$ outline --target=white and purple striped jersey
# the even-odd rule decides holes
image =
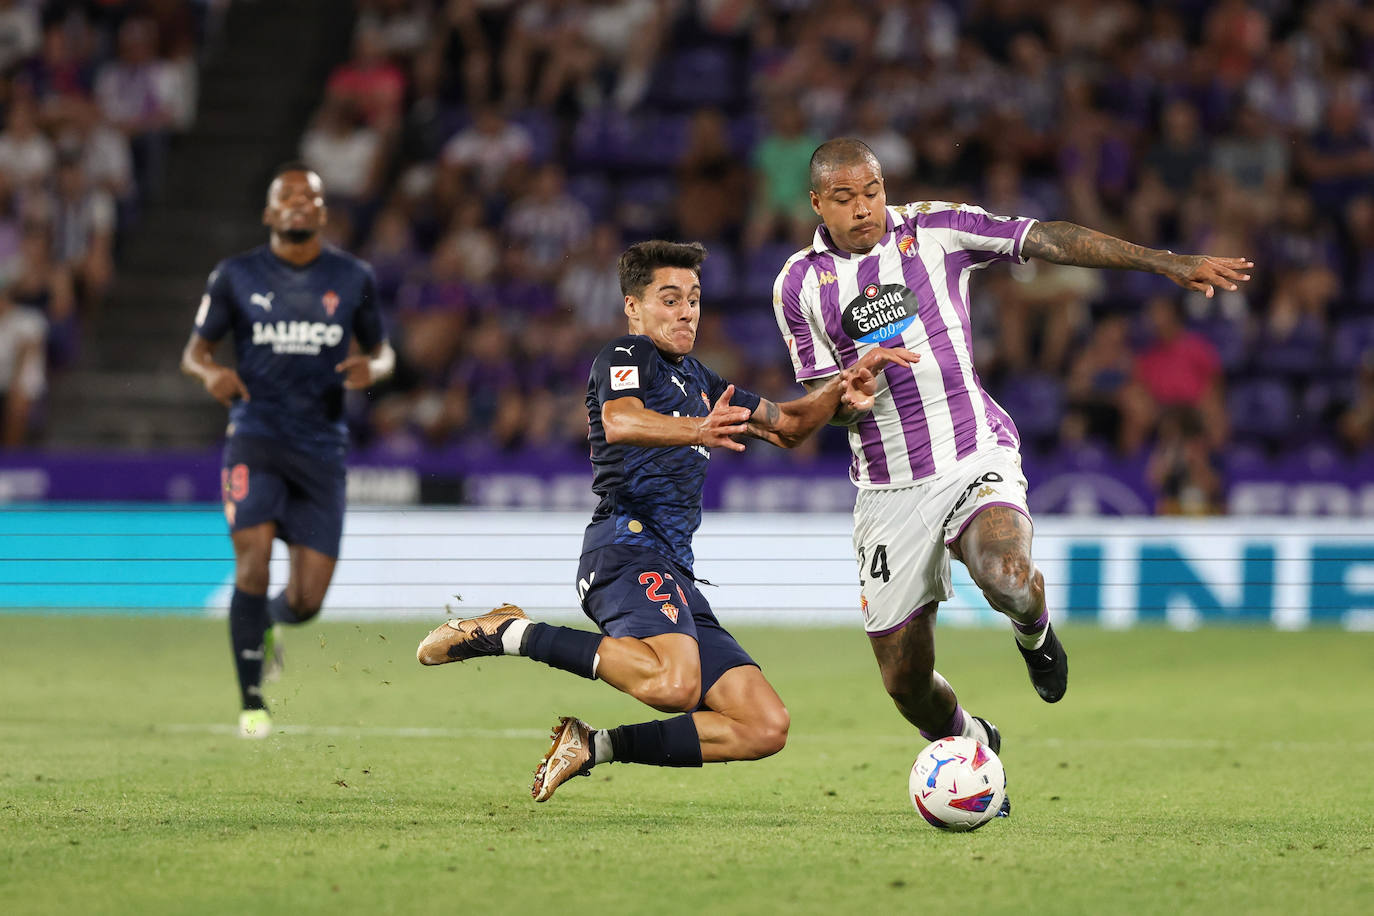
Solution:
[[[997,445],[1019,448],[1019,436],[1009,416],[983,389],[974,366],[968,297],[970,271],[998,261],[1025,262],[1020,248],[1035,219],[995,216],[969,205],[931,201],[887,207],[887,232],[867,254],[853,254],[837,248],[824,225],[818,227],[812,245],[789,258],[774,284],[774,310],[799,382],[828,377],[854,364],[866,350],[879,344],[905,347],[923,356],[911,370],[889,365],[881,375],[874,409],[850,429],[851,479],[862,489],[899,488],[947,471],[971,455]]]

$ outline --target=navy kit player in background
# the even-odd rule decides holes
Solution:
[[[235,553],[235,587],[229,613],[230,631],[242,702],[239,731],[243,737],[267,737],[271,722],[260,691],[265,663],[273,663],[280,649],[272,625],[304,623],[318,613],[333,574],[340,542],[345,502],[347,430],[344,418],[344,389],[364,389],[391,373],[394,363],[375,298],[373,274],[368,264],[322,243],[320,233],[327,221],[321,178],[300,163],[279,167],[269,188],[262,221],[270,230],[269,244],[221,262],[211,274],[180,364],[184,372],[201,380],[209,393],[230,409],[222,477],[224,506]],[[289,546],[289,578],[285,589],[269,600],[269,563],[273,540],[280,536]],[[215,363],[212,350],[225,333],[233,333],[237,369]]]
[[[546,801],[563,781],[610,761],[666,766],[699,766],[704,762],[759,759],[782,750],[790,723],[786,708],[753,660],[717,620],[695,581],[691,540],[701,520],[702,491],[711,448],[745,449],[736,436],[749,436],[792,448],[828,421],[840,407],[859,412],[871,407],[876,372],[889,363],[905,367],[917,358],[906,350],[877,348],[806,396],[780,405],[734,387],[691,356],[700,315],[699,267],[707,252],[701,245],[652,241],[632,245],[619,260],[619,277],[631,333],[608,343],[594,361],[587,392],[595,492],[602,498],[585,533],[577,586],[583,610],[600,628],[600,633],[531,622],[519,608],[509,604],[480,617],[450,621],[434,630],[416,651],[421,663],[434,665],[481,656],[521,655],[588,678],[597,678],[674,717],[600,731],[573,717],[561,717],[531,789],[535,801]]]

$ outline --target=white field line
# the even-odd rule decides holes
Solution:
[[[548,729],[495,729],[420,727],[341,726],[295,724],[273,725],[273,734],[327,737],[526,740],[547,738]],[[1054,737],[1017,739],[1018,744],[1051,748],[1127,747],[1154,750],[1186,749],[1196,750],[1240,748],[1281,750],[1312,747],[1310,741],[1299,740],[1250,743],[1226,739],[1139,736],[1125,739],[1061,738]],[[834,734],[794,732],[789,737],[790,742],[819,742],[841,744],[913,744],[920,741],[915,735],[872,735]],[[228,723],[179,723],[153,726],[154,733],[235,735],[238,727]],[[1345,741],[1322,738],[1322,746],[1327,749],[1361,752],[1374,751],[1374,741]]]

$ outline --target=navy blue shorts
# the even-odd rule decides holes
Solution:
[[[346,470],[343,462],[334,462],[282,447],[265,438],[234,436],[225,445],[222,475],[222,491],[226,517],[232,532],[269,522],[277,523],[276,535],[288,544],[301,544],[333,558],[338,557],[346,499]]]
[[[690,635],[698,642],[701,672],[702,708],[707,691],[731,668],[758,665],[721,625],[691,577],[657,553],[639,546],[609,545],[584,553],[579,562],[578,590],[584,612],[607,636],[644,638],[671,633]]]

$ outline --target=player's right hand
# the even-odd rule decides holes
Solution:
[[[248,390],[236,371],[231,368],[221,366],[206,374],[204,382],[207,392],[226,407],[230,407],[237,398],[246,402],[251,399]]]
[[[736,451],[745,451],[745,445],[731,437],[745,434],[748,429],[748,421],[752,411],[742,406],[732,406],[730,403],[736,388],[733,384],[727,386],[707,416],[702,418],[698,431],[698,444],[708,447],[723,447]]]

